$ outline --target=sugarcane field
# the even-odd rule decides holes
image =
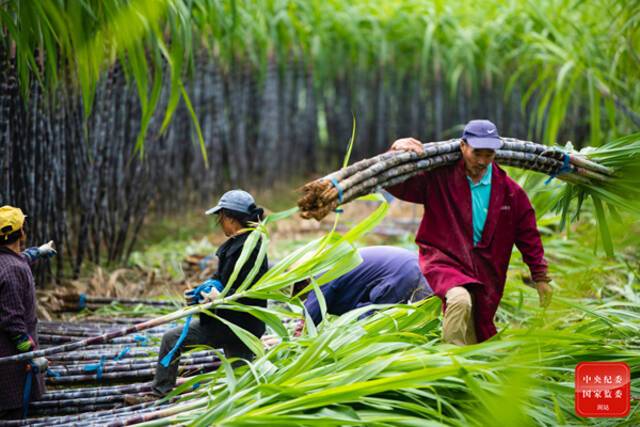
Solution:
[[[0,426],[329,426],[530,427],[559,426],[640,427],[640,0],[410,0],[0,0]]]

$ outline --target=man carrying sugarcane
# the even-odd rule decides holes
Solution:
[[[25,216],[20,209],[10,206],[1,206],[0,211],[0,358],[34,350],[38,347],[35,286],[30,264],[39,258],[52,256],[56,253],[50,242],[37,248],[30,248],[21,253],[20,251],[26,240],[26,234],[24,230]],[[30,361],[0,366],[0,418],[19,418],[26,415],[26,410],[30,401],[39,399],[44,391],[44,380],[42,375],[47,369],[46,359],[39,358]]]
[[[485,341],[497,333],[493,320],[503,292],[512,249],[515,243],[529,268],[543,307],[548,305],[552,295],[542,243],[536,224],[535,212],[524,190],[494,162],[496,151],[502,143],[495,125],[487,120],[472,120],[464,128],[461,144],[462,159],[455,164],[420,173],[400,184],[386,188],[390,193],[402,200],[424,205],[424,213],[416,238],[419,249],[420,268],[437,295],[444,302],[443,339],[447,342],[462,345]],[[412,138],[405,138],[394,141],[390,150],[423,152],[422,142]]]
[[[431,296],[433,293],[420,270],[417,256],[413,251],[391,246],[373,246],[363,248],[358,251],[363,261],[351,271],[320,287],[329,314],[341,315],[351,310],[377,304],[391,304],[416,302]],[[316,325],[322,321],[322,315],[316,292],[310,291],[305,302],[305,307],[310,317]],[[304,281],[303,284],[294,286],[294,293],[298,292],[309,283]],[[298,325],[299,332],[304,322]]]

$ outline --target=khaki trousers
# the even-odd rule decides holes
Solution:
[[[473,344],[477,342],[473,312],[473,299],[471,294],[464,286],[458,286],[449,290],[445,295],[446,305],[443,322],[443,340],[448,343],[462,346],[463,345]]]

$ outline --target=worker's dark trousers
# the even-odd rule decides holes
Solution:
[[[163,335],[153,386],[154,392],[160,395],[164,395],[170,392],[174,388],[178,373],[180,355],[185,347],[197,345],[206,345],[215,348],[223,348],[226,358],[237,357],[250,360],[253,358],[253,353],[235,337],[222,337],[210,328],[201,327],[199,319],[193,319],[190,324],[186,338],[174,354],[172,362],[166,368],[159,363],[165,355],[174,347],[182,332],[183,327],[174,328],[170,330]]]
[[[10,409],[0,410],[0,420],[12,420],[19,419],[23,418],[23,408],[17,408],[13,409]]]

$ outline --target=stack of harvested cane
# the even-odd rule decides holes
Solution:
[[[182,316],[175,314],[161,318],[119,318],[91,317],[72,322],[52,321],[42,321],[37,325],[41,348],[38,353],[45,355],[50,363],[46,378],[47,391],[41,399],[30,403],[28,412],[30,419],[9,421],[2,425],[76,425],[84,422],[99,423],[117,423],[126,418],[128,422],[137,417],[147,417],[171,407],[175,400],[161,403],[153,402],[127,407],[124,403],[125,395],[148,393],[152,387],[149,380],[153,378],[159,351],[158,343],[162,334],[177,325],[174,321]],[[183,355],[180,360],[178,384],[187,381],[191,376],[215,370],[221,365],[217,350],[197,350]],[[273,345],[274,336],[264,336],[263,341],[266,346]],[[8,359],[22,359],[19,354]],[[287,326],[293,328],[293,323]]]
[[[105,306],[114,304],[125,305],[145,305],[157,307],[177,307],[177,303],[170,301],[163,301],[144,299],[120,298],[106,297],[90,296],[80,293],[66,293],[64,294],[56,294],[55,297],[61,300],[62,303],[57,311],[79,311],[86,308],[94,310]]]
[[[420,155],[412,152],[391,151],[358,162],[307,184],[302,188],[303,196],[297,201],[303,218],[321,220],[340,205],[345,204],[359,197],[402,182],[422,171],[427,171],[455,163],[460,159],[460,139],[450,140],[423,144],[425,153]],[[503,144],[496,154],[496,161],[500,164],[517,167],[543,173],[574,184],[592,185],[611,181],[614,177],[614,170],[594,162],[575,152],[568,153],[557,147],[552,147],[511,138],[502,138]]]

